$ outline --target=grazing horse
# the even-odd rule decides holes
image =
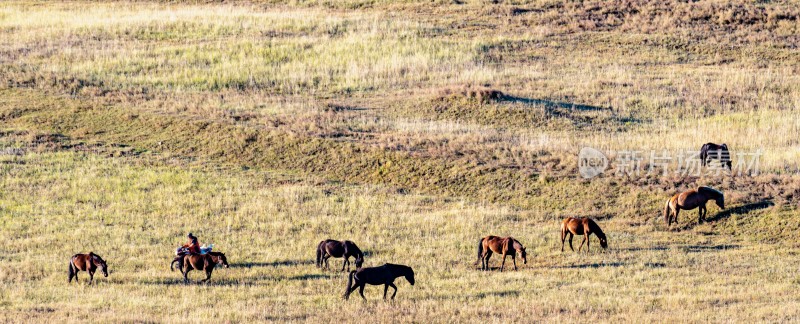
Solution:
[[[217,265],[222,265],[226,268],[230,268],[226,257],[222,252],[210,252],[206,254],[188,254],[184,256],[181,262],[182,266],[181,268],[184,279],[184,283],[188,284],[188,273],[192,270],[204,270],[207,277],[200,282],[206,282],[210,280],[213,269]]]
[[[700,154],[701,162],[702,166],[706,166],[710,161],[711,159],[715,159],[719,160],[722,165],[730,170],[732,169],[732,162],[730,158],[730,153],[727,145],[725,144],[718,145],[714,143],[705,143],[701,148]]]
[[[364,255],[357,245],[351,241],[347,240],[343,241],[339,241],[328,239],[318,243],[316,258],[316,265],[318,268],[322,267],[324,262],[324,268],[328,270],[329,266],[328,259],[332,257],[338,258],[343,257],[344,259],[341,271],[345,271],[345,265],[347,266],[347,270],[350,271],[350,263],[349,259],[351,256],[355,257],[355,265],[357,269],[361,268],[364,261]]]
[[[719,208],[724,209],[724,197],[723,193],[715,189],[708,187],[702,186],[697,188],[673,195],[666,203],[664,208],[663,215],[669,227],[673,221],[678,224],[678,215],[680,210],[690,210],[699,207],[698,213],[699,213],[698,223],[701,223],[705,218],[707,211],[705,206],[708,201],[713,199]]]
[[[391,264],[387,263],[381,266],[362,268],[350,272],[346,291],[343,297],[347,300],[352,292],[358,287],[361,296],[365,301],[364,290],[366,284],[375,285],[384,285],[384,298],[385,300],[389,287],[394,288],[394,292],[390,299],[395,299],[397,288],[394,284],[395,279],[402,276],[413,286],[415,283],[413,268],[403,265]]]
[[[502,254],[503,258],[501,265],[500,271],[504,271],[504,264],[507,256],[511,255],[515,272],[517,269],[516,258],[514,257],[518,256],[523,260],[523,264],[527,264],[527,255],[524,246],[518,241],[512,237],[507,237],[503,238],[495,236],[486,236],[479,241],[478,248],[478,262],[481,262],[481,270],[489,270],[489,260],[492,254],[492,252]]]
[[[584,235],[584,237],[579,248],[578,252],[580,252],[584,243],[587,245],[587,252],[590,252],[589,236],[594,233],[599,239],[601,247],[604,249],[608,247],[606,235],[595,221],[590,218],[578,218],[568,217],[562,221],[561,228],[561,238],[562,244],[561,251],[564,252],[564,243],[568,234],[569,236],[569,242],[571,250],[574,251],[572,240],[575,235]]]
[[[78,271],[87,271],[90,277],[89,284],[92,284],[94,274],[98,268],[102,271],[104,277],[108,277],[108,267],[105,261],[100,256],[93,253],[92,251],[87,254],[77,254],[72,257],[69,263],[69,271],[68,269],[69,278],[68,282],[71,283],[73,276],[78,283]]]

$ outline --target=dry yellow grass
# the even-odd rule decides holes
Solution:
[[[7,322],[62,321],[201,322],[301,321],[316,322],[529,322],[533,321],[602,322],[798,322],[798,232],[800,96],[797,1],[759,3],[725,0],[693,2],[599,1],[432,2],[352,0],[196,4],[192,2],[5,2],[0,5],[0,265],[0,320]],[[609,152],[628,150],[686,152],[710,141],[728,143],[735,152],[762,151],[761,175],[604,177],[582,181],[577,174],[577,150],[587,145]],[[366,266],[403,262],[417,269],[417,286],[400,281],[396,302],[379,301],[381,287],[368,287],[368,302],[341,300],[346,278],[341,272],[322,272],[313,265],[314,247],[323,238],[352,239],[367,252]],[[231,268],[215,270],[211,285],[182,285],[179,273],[167,270],[172,253],[188,230],[228,254]],[[665,230],[660,213],[667,195],[702,183],[725,190],[727,211],[709,207],[710,224],[695,225],[696,211],[681,213],[681,226]],[[477,239],[488,234],[513,235],[528,247],[530,261],[517,272],[478,272],[475,265]],[[609,235],[611,249],[583,255],[559,251],[558,223],[565,216],[594,216]],[[113,273],[90,287],[65,283],[68,256],[92,250],[108,260]]]

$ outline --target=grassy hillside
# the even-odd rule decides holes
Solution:
[[[800,97],[800,12],[797,1],[752,2],[544,1],[479,2],[337,1],[256,2],[247,4],[176,2],[14,2],[0,4],[0,176],[0,305],[3,321],[74,321],[85,320],[239,322],[259,320],[452,322],[457,321],[797,321],[798,232]],[[735,153],[761,152],[757,172],[656,173],[625,177],[616,163],[602,176],[587,180],[578,175],[578,151],[585,146],[601,149],[614,161],[626,151],[641,151],[645,170],[651,150],[676,156],[708,142],[727,143]],[[417,271],[417,286],[399,282],[398,301],[378,302],[381,287],[368,287],[369,302],[341,301],[346,275],[313,267],[314,248],[322,238],[352,239],[367,252],[367,267],[389,262],[409,264]],[[216,269],[211,285],[182,285],[180,275],[167,269],[173,251],[189,230],[229,255],[231,269]],[[530,261],[517,272],[479,272],[474,265],[478,238],[488,234],[513,235],[528,247]],[[726,210],[709,207],[710,222],[696,226],[697,211],[681,212],[681,224],[667,229],[660,212],[671,194],[700,185],[710,185],[726,193]],[[559,251],[558,226],[564,216],[594,216],[609,235],[611,249],[581,255]],[[73,253],[93,251],[108,260],[113,273],[90,287],[66,284],[66,262]],[[672,160],[666,164],[673,171],[682,161]]]

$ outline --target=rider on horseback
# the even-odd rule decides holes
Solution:
[[[200,245],[197,238],[192,233],[188,233],[187,238],[189,239],[188,243],[182,246],[190,254],[199,254],[201,253],[200,249]]]

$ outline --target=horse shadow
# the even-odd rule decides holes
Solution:
[[[474,296],[474,298],[483,299],[489,297],[518,297],[520,294],[520,292],[516,290],[509,290],[505,291],[501,291],[485,292],[479,293]]]
[[[618,267],[626,266],[625,265],[625,263],[619,262],[612,262],[608,263],[595,263],[581,264],[565,266],[558,266],[553,268],[566,269],[578,269],[595,268]]]
[[[691,245],[682,247],[688,252],[693,252],[714,251],[719,251],[723,250],[738,249],[742,247],[740,245],[730,244],[723,244],[719,245]]]
[[[641,247],[621,248],[615,250],[622,251],[628,251],[632,252],[645,251],[664,251],[669,250],[669,248],[664,246],[655,246],[651,247]]]
[[[305,265],[311,265],[315,263],[314,261],[310,260],[280,260],[282,261],[264,262],[245,262],[231,263],[230,266],[232,268],[245,268],[270,267],[293,267]]]
[[[747,204],[724,210],[719,212],[714,216],[707,219],[709,221],[716,221],[726,219],[733,215],[737,215],[746,214],[752,211],[764,209],[775,205],[771,200],[762,200],[762,201],[754,203]]]
[[[329,279],[333,276],[329,275],[323,274],[303,274],[305,275],[300,275],[289,277],[288,280],[302,280],[300,281],[308,280]]]

